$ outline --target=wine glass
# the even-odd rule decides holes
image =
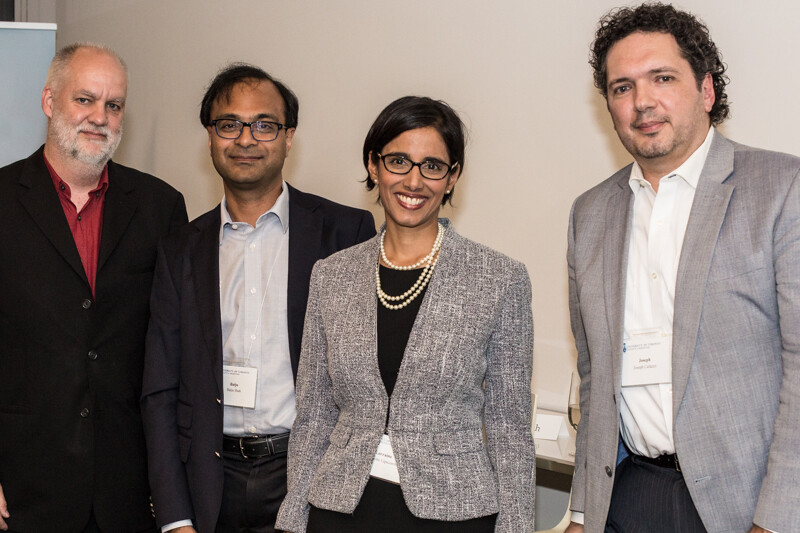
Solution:
[[[576,430],[577,430],[581,418],[580,407],[580,378],[576,372],[572,372],[571,376],[568,403],[568,419],[571,426]]]

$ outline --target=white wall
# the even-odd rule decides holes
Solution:
[[[611,129],[604,102],[592,87],[587,51],[598,17],[617,3],[612,1],[452,0],[233,1],[191,0],[56,0],[59,46],[78,40],[96,40],[114,47],[129,64],[130,80],[125,139],[115,160],[161,176],[185,193],[191,217],[198,215],[218,203],[222,190],[207,153],[207,135],[196,116],[206,84],[228,60],[255,62],[287,83],[301,98],[300,123],[284,176],[296,186],[341,202],[371,209],[380,220],[381,212],[359,182],[365,174],[360,162],[360,148],[369,125],[386,103],[409,93],[444,99],[459,111],[472,131],[465,171],[455,192],[455,209],[444,210],[462,234],[487,244],[527,263],[533,283],[535,324],[535,383],[540,391],[566,392],[575,356],[568,322],[565,236],[570,203],[579,194],[630,160]],[[800,6],[790,0],[753,3],[739,0],[697,0],[678,4],[705,19],[730,68],[733,117],[722,131],[740,142],[798,153],[797,104],[800,73],[795,66],[800,44],[795,32]]]

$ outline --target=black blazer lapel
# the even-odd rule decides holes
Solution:
[[[135,184],[124,171],[123,172],[110,160],[108,164],[109,184],[105,196],[105,202],[103,216],[102,230],[97,269],[98,275],[107,260],[118,244],[138,206],[138,201],[135,192]]]
[[[289,335],[290,356],[293,373],[296,378],[301,346],[303,325],[306,309],[309,289],[308,284],[314,264],[320,257],[320,244],[322,240],[322,216],[315,211],[319,204],[314,198],[295,189],[287,184],[289,191],[289,249],[287,295],[287,320]]]
[[[222,345],[220,299],[219,284],[219,243],[220,209],[218,205],[213,211],[204,215],[197,225],[199,232],[193,236],[188,251],[188,261],[191,269],[196,298],[197,310],[208,352],[212,357],[212,364],[219,394],[223,395],[222,378]]]
[[[63,209],[43,158],[43,147],[27,159],[19,181],[23,189],[20,195],[20,202],[29,214],[35,223],[72,268],[88,286],[88,281],[76,246],[65,217],[63,213]]]

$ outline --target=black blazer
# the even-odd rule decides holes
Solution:
[[[221,453],[223,432],[222,345],[219,293],[219,247],[220,209],[218,205],[163,242],[158,259],[152,294],[152,316],[148,332],[142,403],[149,458],[149,467],[156,520],[159,527],[186,518],[193,519],[195,527],[201,533],[214,531],[221,504],[223,481]],[[311,270],[315,262],[339,250],[364,241],[375,235],[374,221],[370,212],[340,205],[320,197],[301,192],[289,186],[289,215],[290,220],[287,307],[290,355],[293,371],[296,378]]]
[[[10,529],[27,532],[82,531],[93,509],[99,527],[109,531],[139,531],[152,525],[143,434],[139,406],[145,335],[149,316],[149,297],[158,239],[187,220],[183,197],[173,188],[154,177],[109,161],[109,186],[106,193],[96,284],[96,297],[93,297],[76,247],[40,149],[30,157],[0,169],[0,395],[0,479],[8,504]]]

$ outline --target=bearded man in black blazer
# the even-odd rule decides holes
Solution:
[[[42,95],[42,107],[49,120],[45,145],[28,158],[0,169],[0,251],[0,405],[0,529],[26,532],[153,531],[143,433],[139,404],[145,337],[149,316],[149,295],[159,238],[188,220],[182,195],[157,178],[109,161],[121,138],[127,88],[127,73],[121,58],[101,45],[79,44],[62,48],[53,59]]]
[[[234,531],[273,532],[276,514],[286,492],[286,453],[289,431],[295,418],[294,391],[311,270],[317,260],[372,237],[376,233],[372,214],[299,191],[282,181],[282,168],[297,126],[298,101],[286,86],[255,66],[235,63],[221,71],[208,88],[201,107],[201,122],[208,132],[212,160],[223,181],[224,201],[165,241],[160,249],[152,296],[153,313],[148,333],[142,403],[156,522],[165,531],[229,532]]]

